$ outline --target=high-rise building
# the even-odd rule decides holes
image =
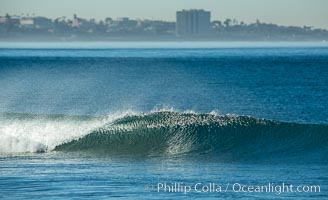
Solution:
[[[77,28],[79,27],[79,20],[76,14],[74,14],[72,22],[72,27]]]
[[[192,9],[193,10],[186,10],[178,11],[176,14],[176,34],[179,36],[207,36],[211,34],[211,14],[209,11]]]

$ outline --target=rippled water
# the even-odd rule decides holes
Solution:
[[[113,46],[71,45],[55,46],[51,44],[8,45],[0,50],[0,198],[9,199],[95,199],[122,198],[126,199],[201,198],[243,198],[248,199],[259,198],[308,199],[327,199],[328,165],[328,134],[327,130],[328,118],[328,48],[324,45],[287,45],[249,44],[237,45],[204,44],[201,49],[189,44],[184,48],[157,45],[152,49],[150,44],[139,45],[118,43]],[[248,192],[234,191],[240,185],[255,186],[275,185],[277,190],[282,184],[305,187],[320,186],[320,192]],[[221,192],[199,192],[199,186],[211,186],[215,189],[222,188]],[[176,185],[193,188],[189,193],[172,189]],[[169,191],[160,187],[165,184],[172,186]]]

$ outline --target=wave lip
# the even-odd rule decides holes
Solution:
[[[226,158],[255,158],[293,156],[299,156],[310,155],[310,157],[322,158],[327,155],[328,133],[328,126],[322,125],[311,125],[288,123],[284,123],[268,120],[244,116],[234,116],[232,115],[220,116],[209,114],[179,113],[170,111],[162,111],[145,114],[126,116],[115,120],[101,127],[82,137],[54,147],[56,151],[83,151],[110,154],[171,155],[211,155],[215,157]]]

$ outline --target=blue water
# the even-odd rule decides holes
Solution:
[[[326,199],[328,194],[328,46],[321,44],[239,44],[201,44],[154,44],[155,48],[149,43],[140,45],[126,43],[111,45],[87,44],[0,44],[0,199],[106,199],[110,198],[143,199],[185,198],[190,199],[206,198],[285,199]],[[278,186],[282,184],[305,187],[320,186],[320,191],[286,192],[273,191],[246,192],[236,191],[238,184],[256,187],[270,184]],[[196,192],[196,187],[211,184],[223,189],[219,192]],[[180,184],[181,188],[192,187],[191,191],[165,191],[161,186],[165,183],[169,185]]]

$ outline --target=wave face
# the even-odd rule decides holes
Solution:
[[[66,152],[82,152],[95,153],[103,155],[132,155],[155,156],[207,156],[220,159],[285,159],[296,158],[311,161],[328,162],[328,125],[317,125],[285,123],[251,117],[230,115],[220,116],[213,114],[182,113],[170,111],[155,111],[150,113],[138,114],[129,112],[103,117],[52,115],[6,114],[0,114],[0,153],[43,152],[57,151]]]
[[[166,111],[137,115],[132,115],[119,118],[103,126],[92,131],[88,134],[84,136],[62,144],[55,147],[55,151],[84,151],[110,154],[151,155],[210,155],[220,159],[225,158],[229,159],[238,158],[275,158],[296,156],[304,158],[306,156],[322,161],[327,161],[328,131],[328,126],[322,125],[308,125],[302,124],[284,123],[250,117],[229,115],[225,116],[219,116],[207,114],[181,113]]]

